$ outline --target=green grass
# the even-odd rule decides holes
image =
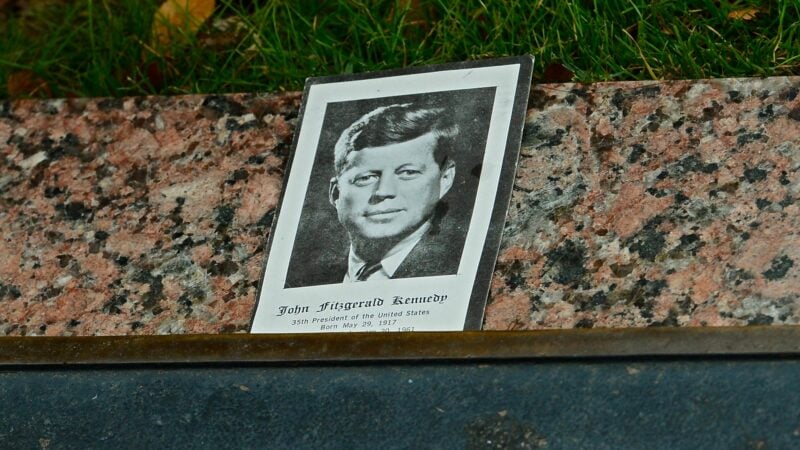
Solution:
[[[213,19],[239,20],[238,33],[217,32],[209,21],[196,36],[165,50],[169,58],[149,45],[153,14],[161,1],[105,0],[70,2],[53,0],[28,11],[0,11],[0,70],[0,98],[10,96],[6,83],[10,74],[30,70],[47,82],[51,96],[121,96],[125,95],[294,90],[301,88],[306,77],[530,53],[537,57],[534,79],[547,82],[544,72],[549,63],[560,63],[575,74],[575,81],[669,79],[800,74],[800,1],[788,0],[761,2],[745,1],[625,0],[541,1],[485,0],[481,1],[421,0],[411,9],[409,1],[285,0],[256,3],[230,0],[220,2]],[[754,20],[729,20],[728,13],[750,6],[762,8]]]

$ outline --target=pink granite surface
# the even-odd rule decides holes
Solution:
[[[547,85],[536,87],[531,95],[523,148],[513,198],[485,319],[486,329],[527,329],[587,327],[709,326],[761,324],[796,324],[800,319],[800,172],[800,77],[734,80]]]
[[[800,184],[800,77],[756,80],[541,85],[532,91],[519,171],[485,319],[485,329],[795,324],[800,318],[800,263],[798,203]],[[155,98],[0,102],[0,335],[93,335],[246,332],[251,317],[272,215],[277,203],[300,97],[292,93],[279,95],[244,95]]]
[[[275,96],[238,95],[124,99],[0,102],[0,228],[3,232],[0,249],[0,335],[100,335],[234,332],[248,330],[262,264],[263,249],[279,194],[300,98],[298,93]]]

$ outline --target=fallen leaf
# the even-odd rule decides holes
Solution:
[[[211,26],[197,34],[198,47],[223,50],[234,47],[246,37],[252,34],[252,30],[242,18],[238,16],[232,16],[225,18],[216,18],[211,22]]]
[[[24,70],[11,73],[7,78],[7,93],[10,98],[45,97],[52,97],[52,92],[46,81],[30,70]]]
[[[419,0],[408,0],[398,5],[406,9],[405,20],[410,26],[422,28],[427,31],[430,27],[427,18],[431,16],[433,8],[423,6]]]
[[[147,79],[153,89],[157,92],[164,86],[165,82],[165,77],[163,72],[161,68],[157,62],[152,61],[143,65],[143,70]]]
[[[154,42],[158,45],[163,46],[180,39],[194,35],[203,23],[212,15],[215,5],[215,0],[166,0],[155,13],[152,28]]]
[[[559,63],[551,63],[545,68],[543,76],[543,82],[548,83],[555,83],[570,82],[574,76],[574,73],[561,64]]]
[[[748,21],[753,20],[760,11],[759,8],[752,7],[738,10],[731,11],[727,16],[727,18],[733,20]]]

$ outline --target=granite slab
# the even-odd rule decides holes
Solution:
[[[699,326],[795,324],[800,320],[800,254],[798,194],[800,187],[800,78],[787,78],[545,85],[534,87],[530,99],[523,146],[513,196],[485,320],[486,329],[527,329],[589,327]]]
[[[0,103],[0,164],[0,229],[4,230],[0,250],[0,335],[103,335],[240,332],[248,330],[262,265],[263,251],[278,198],[300,99],[299,93],[276,95],[239,95],[82,100],[24,101]]]
[[[485,317],[485,329],[797,324],[800,319],[800,281],[797,221],[800,184],[800,78],[537,85],[532,90],[517,178]],[[271,221],[279,196],[300,100],[299,93],[0,102],[0,335],[106,335],[246,332],[252,313]]]

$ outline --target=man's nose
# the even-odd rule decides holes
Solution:
[[[396,196],[397,181],[393,175],[389,174],[387,175],[383,175],[380,177],[373,194],[373,198],[379,199],[388,198]]]

